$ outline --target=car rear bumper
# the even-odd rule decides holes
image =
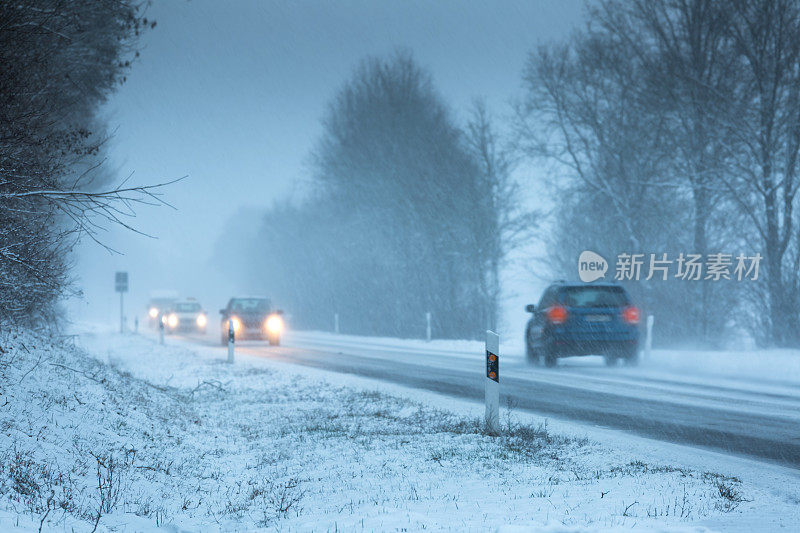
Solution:
[[[549,350],[552,355],[559,357],[579,356],[590,355],[629,355],[638,350],[638,338],[610,340],[585,340],[563,339],[551,339],[549,343]]]

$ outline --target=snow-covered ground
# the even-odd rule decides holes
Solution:
[[[120,335],[96,328],[54,341],[28,333],[0,337],[0,425],[0,530],[92,530],[96,521],[100,530],[250,530],[260,528],[288,530],[521,530],[590,531],[627,529],[654,530],[789,530],[800,521],[800,479],[797,472],[775,466],[564,423],[553,424],[532,415],[503,412],[504,436],[493,437],[482,434],[479,405],[392,385],[238,354],[235,365],[226,365],[224,348],[197,347],[171,338],[166,347],[145,336]],[[441,351],[463,352],[463,346],[442,345]]]

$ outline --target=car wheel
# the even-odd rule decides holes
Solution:
[[[556,366],[558,357],[557,356],[552,348],[546,345],[543,350],[544,361],[545,367],[552,368]]]
[[[624,359],[626,366],[631,366],[631,367],[639,365],[639,350],[634,348],[633,350],[629,351],[626,355]]]
[[[529,364],[536,366],[540,366],[540,361],[537,353],[536,353],[529,340],[526,339],[526,359]]]
[[[226,346],[227,346],[228,342],[227,334],[223,332],[220,337],[221,343],[221,345]]]
[[[614,354],[606,354],[604,357],[605,365],[609,367],[614,367],[617,363],[617,356]]]
[[[279,346],[280,344],[280,337],[276,337],[274,338],[270,338],[268,339],[270,347],[271,346]]]

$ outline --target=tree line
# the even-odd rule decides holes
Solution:
[[[470,123],[460,128],[426,74],[406,51],[389,57],[364,59],[330,103],[322,124],[324,131],[312,156],[313,188],[309,196],[294,204],[277,204],[265,214],[258,232],[259,246],[250,247],[250,279],[291,311],[297,327],[332,329],[335,314],[339,314],[343,332],[375,335],[424,336],[427,312],[431,314],[437,336],[470,338],[483,329],[496,326],[500,293],[499,270],[509,241],[523,220],[515,207],[510,158],[504,153],[484,104],[476,101]]]
[[[557,161],[560,165],[556,195],[559,212],[550,242],[550,256],[561,269],[574,264],[579,248],[592,247],[611,256],[622,251],[668,253],[674,259],[682,252],[706,255],[718,253],[759,253],[764,257],[758,282],[712,281],[631,283],[631,288],[651,311],[663,317],[659,327],[668,337],[710,343],[736,328],[747,328],[760,343],[794,347],[800,343],[799,283],[800,233],[795,205],[798,186],[797,163],[800,129],[800,5],[790,0],[732,0],[724,2],[701,0],[608,0],[588,5],[586,27],[563,43],[543,46],[531,54],[524,75],[526,95],[518,110],[517,124],[524,152],[538,161]]]
[[[430,76],[406,53],[364,60],[332,100],[323,121],[323,133],[312,158],[311,194],[300,201],[276,205],[264,215],[250,258],[250,278],[291,310],[299,327],[331,329],[335,312],[352,333],[422,336],[425,312],[432,312],[437,335],[474,338],[497,324],[501,288],[498,275],[510,250],[522,242],[539,239],[547,249],[535,264],[536,274],[545,279],[576,279],[579,252],[590,249],[613,261],[621,253],[677,259],[693,253],[704,258],[722,254],[762,255],[758,280],[714,279],[682,280],[671,272],[667,279],[624,281],[642,308],[660,318],[657,341],[714,344],[729,334],[745,328],[760,344],[800,345],[800,230],[796,209],[798,150],[800,146],[800,5],[790,0],[603,0],[586,5],[586,24],[562,41],[541,45],[530,53],[522,73],[523,91],[502,131],[514,132],[502,140],[483,106],[476,104],[467,123],[460,125],[434,88]],[[519,190],[539,184],[511,177],[519,162],[546,172],[553,208],[547,218],[526,211],[517,202]]]
[[[134,47],[140,32],[155,25],[143,16],[143,4],[134,0],[105,0],[99,3],[76,0],[18,0],[0,3],[0,321],[52,322],[62,295],[75,290],[69,277],[70,251],[80,237],[96,238],[107,223],[128,225],[134,204],[144,201],[158,201],[156,191],[149,187],[108,186],[113,177],[104,167],[104,144],[109,136],[106,126],[97,116],[98,107],[121,82],[137,53]]]

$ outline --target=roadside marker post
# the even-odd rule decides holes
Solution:
[[[138,334],[139,322],[138,316],[135,316],[134,321],[134,331],[137,335]]]
[[[485,392],[485,422],[487,434],[495,435],[500,434],[499,413],[499,335],[491,331],[487,330],[485,347],[486,351],[486,369]]]
[[[158,318],[159,322],[159,343],[164,346],[164,325],[163,314],[159,314]]]
[[[652,341],[652,332],[654,321],[654,316],[648,314],[646,324],[645,350],[645,360],[649,361],[651,359]]]
[[[426,312],[426,338],[429,343],[431,340],[431,314],[430,312]]]
[[[128,291],[128,272],[115,272],[115,292],[118,292],[120,295],[120,334],[124,333],[124,317],[123,294]]]
[[[339,334],[339,315],[340,314],[336,313],[334,315],[334,330],[335,334]]]
[[[227,362],[231,364],[234,363],[234,352],[235,336],[235,332],[232,318],[229,318],[228,325],[228,357]]]

